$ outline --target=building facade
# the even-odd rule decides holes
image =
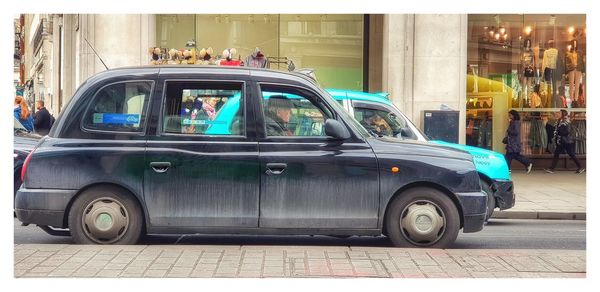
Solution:
[[[243,15],[211,14],[160,15],[36,14],[22,16],[22,36],[24,47],[22,55],[24,95],[31,104],[38,99],[43,99],[51,112],[58,114],[80,84],[93,74],[110,68],[151,64],[152,57],[148,49],[161,48],[160,59],[169,59],[168,51],[172,49],[193,51],[195,58],[200,59],[200,52],[211,51],[213,56],[220,56],[225,49],[235,48],[235,57],[243,60],[258,47],[269,59],[267,67],[284,70],[291,59],[297,68],[313,68],[322,87],[375,92],[388,92],[392,101],[419,127],[423,128],[425,110],[439,110],[442,106],[458,111],[459,142],[503,152],[502,140],[507,126],[507,111],[517,108],[528,120],[541,120],[544,125],[553,121],[549,114],[565,106],[578,115],[578,119],[585,120],[585,72],[585,15],[468,15],[464,14],[300,15],[249,14]],[[543,75],[545,53],[552,46],[557,48],[561,61],[578,53],[577,70],[569,75],[565,63],[551,64],[555,70],[547,82]],[[527,156],[544,155],[542,138],[529,133],[541,131],[539,122],[528,122],[529,131],[524,140],[529,146]],[[531,65],[534,73],[524,76],[525,68]],[[532,65],[521,60],[531,55]],[[532,96],[536,90],[543,102]],[[583,94],[583,98],[573,98],[568,95]],[[560,98],[566,86],[567,96]],[[585,154],[585,138],[582,151],[577,153]],[[575,82],[580,90],[574,91]]]

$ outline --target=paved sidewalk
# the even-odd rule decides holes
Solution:
[[[514,182],[514,186],[516,195],[516,202],[513,208],[503,211],[495,211],[493,217],[498,218],[521,219],[569,219],[586,220],[586,174],[575,174],[574,171],[558,171],[552,175],[541,170],[535,170],[531,173],[527,174],[523,171],[515,170],[511,175]]]
[[[239,278],[304,277],[336,278],[357,277],[393,278],[586,278],[586,251],[552,250],[448,250],[364,247],[276,246],[143,246],[30,245],[15,245],[14,260],[14,277],[196,277]]]

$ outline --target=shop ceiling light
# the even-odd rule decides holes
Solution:
[[[570,26],[568,29],[568,33],[571,34],[573,34],[575,30],[573,26]]]
[[[524,30],[527,35],[528,35],[530,34],[532,30],[531,26],[526,26]]]

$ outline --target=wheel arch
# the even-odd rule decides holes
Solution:
[[[146,232],[146,225],[148,221],[146,207],[136,193],[129,188],[120,184],[116,183],[108,182],[98,182],[86,186],[80,189],[70,200],[65,209],[63,220],[63,226],[68,227],[68,220],[70,211],[73,204],[80,196],[83,193],[90,189],[100,187],[114,187],[119,189],[133,198],[138,205],[142,211],[143,225],[143,232]]]
[[[436,183],[425,181],[418,182],[414,182],[406,185],[397,190],[389,199],[386,203],[384,215],[382,223],[382,233],[387,234],[386,226],[385,222],[386,222],[391,203],[395,199],[400,196],[408,190],[421,187],[430,188],[437,190],[443,193],[453,202],[456,207],[459,214],[460,224],[461,229],[464,225],[464,218],[462,207],[459,200],[453,192],[441,185]]]

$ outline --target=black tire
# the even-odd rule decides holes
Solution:
[[[487,209],[485,218],[484,222],[487,222],[491,217],[496,206],[495,202],[495,198],[493,194],[493,191],[490,186],[486,181],[482,180],[480,180],[482,188],[482,190],[486,193],[488,198],[487,201]]]
[[[446,248],[456,240],[460,227],[460,220],[457,208],[450,198],[445,194],[435,189],[423,187],[408,189],[398,196],[394,198],[389,207],[385,222],[388,236],[394,245],[400,247],[413,247]],[[431,226],[425,230],[429,221],[431,221]],[[420,223],[425,223],[424,226],[419,227]]]
[[[116,187],[106,186],[92,188],[81,194],[75,201],[69,211],[68,223],[71,235],[75,242],[79,244],[117,244],[124,245],[135,244],[140,239],[143,229],[143,215],[140,207],[136,200],[128,193]]]
[[[16,171],[15,170],[14,181],[14,198],[16,198],[16,194],[22,183],[21,179],[20,178],[20,169]]]

